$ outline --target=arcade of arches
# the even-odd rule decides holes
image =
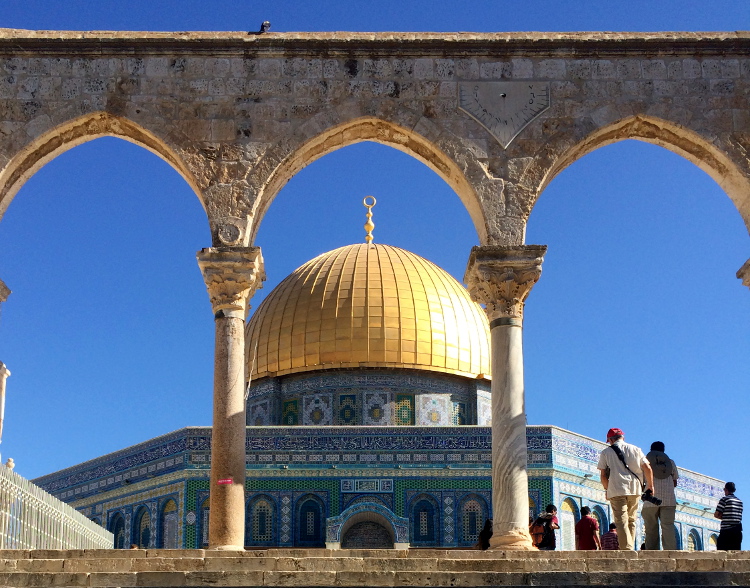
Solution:
[[[245,423],[244,419],[245,323],[249,300],[264,278],[263,258],[254,238],[265,211],[292,174],[326,153],[361,140],[388,144],[424,162],[455,190],[475,224],[481,244],[471,251],[465,279],[472,297],[486,307],[490,327],[491,355],[492,387],[492,480],[495,548],[529,549],[528,508],[521,335],[524,301],[540,275],[546,247],[524,244],[526,219],[544,187],[566,166],[600,146],[630,137],[656,144],[682,155],[708,173],[725,191],[750,229],[750,111],[746,105],[750,86],[750,36],[746,33],[700,34],[408,34],[290,33],[255,35],[232,33],[101,33],[37,32],[4,29],[0,33],[0,59],[5,75],[0,81],[0,215],[26,180],[46,162],[75,145],[108,134],[145,146],[171,164],[188,182],[205,207],[213,243],[197,255],[216,317],[216,342],[210,544],[215,548],[242,549],[245,536]],[[750,287],[750,259],[736,274]],[[144,534],[156,513],[139,513]],[[257,503],[258,526],[272,504]],[[0,303],[10,293],[0,281]]]

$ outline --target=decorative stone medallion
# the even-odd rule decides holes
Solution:
[[[549,85],[545,83],[517,82],[477,82],[463,83],[459,85],[459,109],[473,118],[493,135],[505,150],[515,137],[529,124],[550,106],[550,92]]]

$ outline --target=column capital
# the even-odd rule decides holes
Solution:
[[[204,248],[197,253],[197,261],[205,281],[214,313],[216,318],[232,317],[245,319],[249,308],[248,301],[265,279],[264,265],[260,247],[245,247],[215,248]]]
[[[1,360],[0,362],[0,382],[11,375],[10,371],[7,367]]]
[[[472,248],[464,279],[471,297],[477,302],[484,305],[491,324],[498,319],[509,319],[507,324],[519,324],[523,316],[523,309],[526,298],[541,275],[542,263],[547,249],[547,245],[520,245],[518,246],[476,246]]]
[[[741,279],[744,286],[750,287],[750,260],[749,258],[737,272],[735,276],[739,279]]]

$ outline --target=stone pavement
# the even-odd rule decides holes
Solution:
[[[750,552],[540,552],[433,550],[425,549],[400,551],[384,550],[267,549],[238,552],[199,550],[0,550],[0,587],[132,587],[233,586],[405,587],[409,586],[454,587],[505,586],[692,586],[750,586]]]

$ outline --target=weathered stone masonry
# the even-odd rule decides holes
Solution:
[[[4,211],[15,192],[40,165],[69,147],[102,135],[115,135],[135,142],[162,156],[182,174],[207,208],[214,246],[252,246],[257,226],[276,193],[296,171],[334,149],[363,140],[379,141],[414,155],[441,175],[456,191],[471,214],[483,245],[522,245],[526,219],[540,192],[557,173],[581,156],[602,145],[626,138],[642,139],[676,151],[709,173],[726,191],[750,228],[750,57],[750,33],[578,34],[484,34],[328,33],[247,35],[243,33],[107,33],[38,32],[4,29],[0,34],[0,211]],[[539,82],[549,86],[549,106],[504,149],[486,128],[458,108],[459,84],[497,82]]]
[[[276,194],[297,171],[331,151],[359,141],[375,141],[400,149],[430,166],[454,189],[470,213],[480,238],[467,273],[474,295],[486,305],[493,325],[493,436],[504,441],[493,445],[494,545],[512,549],[531,549],[527,526],[521,322],[523,300],[540,273],[544,247],[524,245],[526,220],[541,191],[563,168],[598,147],[630,137],[664,146],[695,163],[722,186],[750,229],[750,33],[570,34],[502,34],[316,33],[312,34],[40,32],[0,29],[0,216],[25,180],[47,161],[74,145],[109,134],[144,146],[170,163],[187,181],[206,208],[214,248],[199,253],[217,321],[213,430],[224,451],[212,453],[212,548],[243,549],[244,430],[243,379],[237,371],[245,344],[242,326],[248,299],[263,276],[262,256],[254,240],[260,221]],[[221,293],[234,297],[230,314],[215,305]],[[736,275],[750,285],[750,261]],[[515,312],[492,314],[504,305]],[[226,284],[244,285],[224,293]]]

